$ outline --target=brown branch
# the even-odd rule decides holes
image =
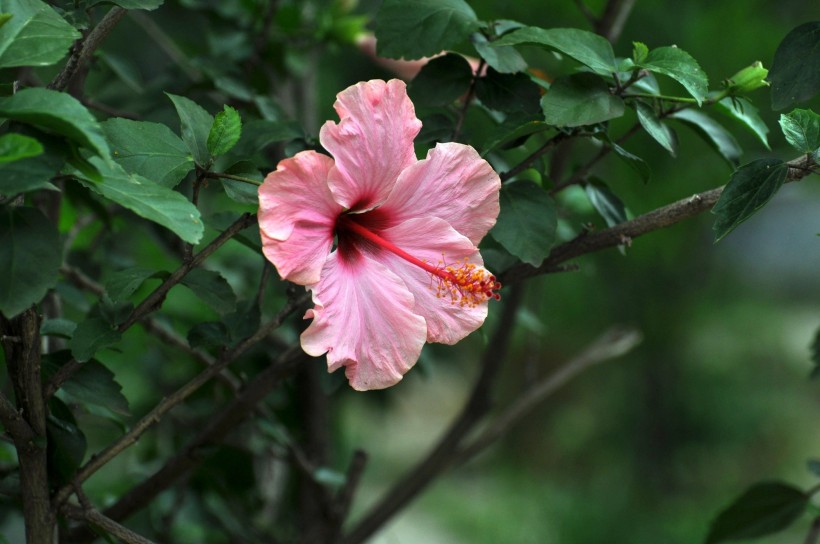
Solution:
[[[81,507],[71,505],[67,505],[62,509],[66,516],[74,520],[83,521],[101,528],[109,534],[119,539],[127,544],[154,544],[152,541],[142,536],[112,520],[93,508]]]
[[[30,447],[29,445],[37,436],[32,428],[10,401],[1,391],[0,393],[0,422],[16,444],[26,445]]]

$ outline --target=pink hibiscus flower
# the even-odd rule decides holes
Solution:
[[[282,161],[259,188],[259,221],[264,253],[284,279],[309,287],[315,305],[304,317],[314,319],[301,336],[301,347],[313,357],[327,353],[329,372],[344,366],[351,386],[359,391],[394,386],[415,363],[425,342],[455,343],[479,327],[487,316],[487,300],[498,297],[499,283],[484,267],[477,245],[495,223],[499,210],[500,178],[472,147],[456,143],[439,144],[420,162],[415,156],[413,142],[421,127],[402,80],[359,82],[338,94],[335,108],[341,120],[325,122],[319,140],[334,158],[309,150]]]

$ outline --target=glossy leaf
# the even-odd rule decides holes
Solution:
[[[717,216],[714,226],[715,234],[715,241],[719,241],[740,224],[753,215],[765,205],[779,189],[785,181],[788,171],[788,167],[783,161],[773,158],[766,158],[756,160],[741,167],[734,171],[720,198],[713,208],[712,213]]]
[[[242,128],[242,124],[240,116],[237,110],[225,104],[223,111],[218,113],[215,117],[209,132],[207,142],[207,148],[211,156],[215,157],[223,155],[232,149],[240,139]]]
[[[485,60],[488,66],[500,73],[514,73],[524,71],[529,67],[519,52],[511,46],[493,46],[491,42],[482,34],[477,32],[472,35],[471,40],[480,57]]]
[[[668,76],[679,82],[692,96],[700,105],[705,98],[708,88],[708,78],[694,58],[686,52],[676,47],[660,47],[649,52],[644,61],[638,65],[650,71]]]
[[[116,164],[107,164],[96,158],[90,158],[91,164],[99,170],[104,180],[98,184],[85,174],[76,170],[72,173],[83,185],[104,197],[132,211],[138,215],[166,227],[188,243],[195,244],[201,239],[204,229],[198,209],[181,194],[136,174],[129,174]]]
[[[559,28],[545,29],[537,27],[526,27],[514,31],[493,42],[494,47],[502,46],[526,44],[542,46],[562,53],[589,67],[592,71],[601,75],[610,76],[618,70],[611,44],[602,36],[588,31],[571,28]]]
[[[38,156],[42,154],[44,150],[42,144],[35,139],[24,135],[13,133],[8,133],[0,136],[0,164],[18,161],[24,159]]]
[[[796,109],[788,114],[781,114],[779,121],[783,134],[790,145],[802,153],[807,154],[816,152],[820,146],[820,115],[811,110],[805,109]]]
[[[100,350],[106,347],[116,344],[120,341],[121,335],[119,331],[115,328],[106,320],[100,317],[91,317],[78,324],[68,345],[74,358],[79,362],[85,362],[89,360]]]
[[[173,102],[180,120],[181,134],[183,140],[188,147],[196,163],[203,167],[208,165],[211,160],[207,142],[214,119],[204,108],[188,98],[167,93],[166,94]]]
[[[789,485],[776,482],[767,482],[754,485],[723,510],[713,522],[706,540],[706,544],[714,544],[727,541],[749,539],[775,533],[788,527],[805,511],[810,497],[802,491]]]
[[[733,99],[727,97],[714,105],[714,108],[718,111],[741,123],[743,127],[756,136],[767,149],[770,149],[767,137],[769,130],[759,115],[758,109],[747,99],[739,97]]]
[[[165,125],[158,123],[136,121],[119,118],[114,118],[102,123],[102,129],[111,146],[114,160],[127,172],[140,175],[166,187],[175,187],[195,166],[192,155],[185,143]]]
[[[530,181],[517,181],[504,186],[500,194],[501,208],[497,223],[491,231],[492,237],[514,256],[534,266],[538,266],[547,257],[554,242],[557,225],[557,218],[553,200],[542,188]]]
[[[43,298],[48,290],[56,285],[61,259],[61,247],[56,227],[37,209],[25,207],[12,207],[2,206],[0,210],[0,286],[0,311],[7,319],[15,316]]]
[[[246,182],[233,180],[225,178],[220,178],[227,196],[236,202],[243,204],[258,205],[258,186]],[[225,173],[257,181],[261,184],[263,177],[260,173],[259,169],[250,161],[241,161],[228,169]]]
[[[677,148],[677,139],[673,130],[660,119],[652,107],[645,103],[640,101],[634,103],[638,119],[641,125],[647,133],[673,156],[675,156]]]
[[[769,80],[771,84],[771,99],[772,109],[776,111],[785,109],[810,99],[820,92],[820,21],[814,21],[800,25],[787,34],[776,50],[769,74]]]
[[[43,189],[58,190],[50,181],[59,172],[64,162],[61,158],[46,153],[37,157],[25,159],[4,164],[0,164],[0,194],[11,195]]]
[[[62,386],[62,390],[79,402],[97,405],[108,409],[115,413],[125,416],[130,414],[128,401],[121,391],[122,387],[115,379],[114,373],[96,360],[90,360],[82,365]]]
[[[463,0],[385,0],[376,15],[375,28],[378,55],[389,58],[417,59],[426,56],[430,56],[453,47],[479,28],[479,21],[469,4]]]
[[[473,76],[472,70],[466,59],[460,55],[454,54],[447,54],[436,58],[427,63],[413,80],[409,89],[409,94],[415,105],[422,107],[433,107],[449,105],[467,93]]]
[[[51,6],[40,0],[0,0],[0,13],[12,15],[0,27],[0,68],[24,66],[43,66],[57,63],[66,55],[73,42],[81,37],[80,33],[56,12]]]
[[[548,124],[560,127],[574,127],[598,123],[622,116],[624,112],[624,102],[620,97],[612,95],[607,84],[600,77],[587,73],[581,73],[557,79],[552,85],[548,93],[542,97],[541,104],[545,120]]]
[[[190,289],[203,301],[219,313],[223,314],[234,310],[236,306],[236,297],[232,288],[220,273],[213,271],[201,268],[194,268],[182,279],[181,283]]]
[[[624,161],[629,166],[639,175],[644,183],[647,183],[651,177],[651,169],[646,161],[630,152],[614,142],[610,142],[610,144],[617,157]]]
[[[521,112],[534,115],[538,113],[540,95],[538,86],[527,76],[521,73],[513,74],[501,74],[489,67],[485,76],[479,79],[476,86],[476,95],[483,105],[491,109],[507,113],[516,113]]]
[[[625,222],[627,219],[625,207],[623,203],[603,182],[596,180],[592,180],[584,186],[585,191],[590,202],[609,227]]]
[[[76,99],[68,94],[42,88],[26,88],[9,97],[0,98],[0,116],[23,123],[27,123],[64,136],[106,158],[110,155],[109,148],[99,124],[92,114]]]
[[[168,275],[166,272],[157,272],[156,270],[140,267],[131,267],[113,273],[105,283],[106,294],[113,301],[123,301],[129,298],[147,279],[154,278],[161,278]]]
[[[737,165],[742,154],[742,150],[733,135],[730,133],[718,123],[706,114],[694,109],[684,109],[670,115],[670,118],[678,120],[691,127],[733,167]]]

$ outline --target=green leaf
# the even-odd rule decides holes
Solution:
[[[645,61],[648,55],[649,51],[648,47],[644,43],[640,42],[633,42],[633,55],[632,59],[635,64],[639,65]]]
[[[180,282],[190,289],[204,302],[221,314],[233,311],[236,307],[236,297],[232,288],[220,273],[213,271],[200,268],[193,268]]]
[[[49,414],[46,422],[48,471],[50,476],[55,477],[57,486],[69,482],[85,456],[87,445],[85,436],[79,428],[69,408],[59,399],[53,397],[49,402]]]
[[[211,127],[208,135],[207,144],[207,148],[211,156],[215,157],[223,155],[232,149],[240,139],[242,130],[242,124],[240,116],[237,110],[225,104],[223,111],[217,114]]]
[[[163,278],[167,276],[167,272],[159,272],[155,270],[141,267],[133,267],[114,272],[105,283],[106,294],[113,302],[123,301],[129,298],[147,279],[154,278]]]
[[[291,140],[304,137],[304,133],[296,122],[286,122],[262,120],[252,120],[245,124],[239,141],[233,149],[230,155],[239,157],[244,160],[253,155],[257,154],[270,144]]]
[[[725,83],[730,94],[734,96],[740,93],[744,94],[752,91],[758,88],[769,85],[765,79],[768,75],[768,71],[759,60],[750,65],[744,68],[735,73]]]
[[[68,94],[42,88],[26,88],[9,97],[0,98],[0,117],[30,124],[66,137],[106,158],[110,156],[110,151],[99,124],[92,114],[78,101]]]
[[[15,316],[43,298],[48,290],[56,285],[62,250],[56,227],[40,212],[34,208],[2,206],[0,210],[0,286],[0,312],[9,319]]]
[[[13,133],[8,133],[0,136],[0,164],[12,162],[41,155],[44,149],[41,143],[33,138],[19,134]]]
[[[704,99],[708,90],[708,78],[695,59],[685,51],[673,46],[674,47],[661,47],[650,51],[645,60],[638,65],[653,72],[665,75],[678,81],[695,99],[699,106]]]
[[[155,10],[163,4],[165,0],[98,0],[91,3],[90,7],[103,4],[113,4],[129,10],[139,9],[144,10]]]
[[[430,56],[453,47],[479,28],[479,22],[471,7],[463,0],[384,0],[375,18],[375,31],[379,56],[390,58],[418,59],[426,56]]]
[[[739,122],[749,131],[759,139],[767,149],[770,149],[767,138],[769,130],[759,115],[758,110],[750,101],[744,98],[738,97],[733,98],[727,97],[714,105],[715,109],[721,113],[727,115]]]
[[[553,199],[540,187],[531,181],[519,181],[505,185],[500,192],[500,202],[501,208],[497,223],[491,231],[492,237],[508,251],[526,263],[537,266],[548,256],[555,239],[557,220]]]
[[[609,143],[615,152],[617,157],[621,159],[638,173],[644,183],[647,183],[651,177],[651,169],[646,161],[626,150],[616,143],[610,141]]]
[[[670,115],[670,118],[678,120],[691,127],[732,166],[736,167],[742,154],[742,150],[734,137],[724,128],[710,117],[700,111],[689,108],[681,110]]]
[[[180,120],[182,139],[187,145],[197,164],[204,167],[210,163],[211,159],[207,143],[214,118],[203,108],[188,98],[167,93],[166,94],[174,104]]]
[[[491,109],[507,113],[523,112],[534,116],[539,110],[539,103],[540,95],[538,86],[526,75],[522,73],[512,74],[503,74],[496,72],[493,68],[488,68],[486,75],[478,80],[476,87],[476,95],[483,105]]]
[[[482,156],[486,156],[491,152],[497,149],[505,149],[522,145],[526,140],[531,135],[549,130],[552,127],[542,121],[526,121],[522,125],[520,121],[511,124],[505,123],[499,126],[492,134],[488,141],[482,147]]]
[[[227,327],[222,322],[204,322],[196,325],[189,330],[187,337],[190,347],[195,348],[210,348],[230,345],[230,336]]]
[[[250,204],[258,207],[258,186],[248,183],[224,178],[220,178],[227,196],[236,202],[243,204]],[[262,182],[264,178],[260,173],[257,167],[251,161],[240,161],[229,168],[225,173],[234,175]]]
[[[158,123],[136,121],[119,118],[113,118],[101,123],[103,131],[111,146],[114,160],[130,173],[137,174],[169,188],[176,186],[195,166],[191,153],[185,143],[165,125]]]
[[[483,34],[476,32],[470,37],[473,45],[480,56],[493,69],[500,73],[513,73],[525,71],[528,67],[526,62],[517,50],[510,46],[502,46],[494,47]]]
[[[816,476],[820,476],[820,460],[816,459],[811,459],[807,461],[807,468],[810,472]],[[820,331],[819,329],[816,341],[820,343]]]
[[[119,342],[121,338],[121,333],[106,320],[100,317],[91,317],[78,324],[68,345],[74,358],[79,362],[85,362],[89,360],[100,350]]]
[[[53,336],[66,339],[70,339],[72,337],[77,325],[75,322],[67,319],[60,318],[44,319],[40,328],[40,336]]]
[[[714,225],[716,243],[724,237],[741,223],[753,215],[766,204],[779,189],[785,181],[788,171],[788,165],[781,160],[773,158],[765,158],[753,161],[735,170],[719,199],[711,211],[717,218]]]
[[[90,360],[82,365],[60,388],[79,402],[105,407],[115,413],[126,416],[130,414],[128,401],[121,391],[122,387],[115,379],[113,373],[107,368],[96,360]]]
[[[0,0],[0,13],[12,16],[0,28],[0,68],[24,66],[43,66],[57,63],[65,56],[73,42],[81,37],[80,33],[59,15],[52,7],[40,0]]]
[[[622,201],[602,182],[598,180],[592,180],[584,186],[585,191],[590,202],[609,227],[625,222],[627,219],[625,207]]]
[[[108,164],[93,156],[90,160],[91,164],[99,170],[104,180],[100,183],[95,182],[87,175],[75,169],[72,173],[85,187],[149,220],[153,221],[169,229],[185,241],[192,244],[197,244],[203,235],[204,229],[198,209],[181,194],[136,174],[129,174],[116,164]]]
[[[638,119],[641,125],[647,133],[673,156],[676,154],[677,142],[674,131],[662,121],[660,119],[652,107],[645,103],[639,101],[634,103]]]
[[[820,148],[820,115],[809,109],[796,109],[787,114],[781,114],[779,121],[783,134],[790,145],[802,153],[808,154],[813,153]]]
[[[466,59],[460,55],[450,53],[433,59],[425,65],[411,83],[408,93],[416,106],[421,107],[435,107],[449,105],[467,93],[473,76],[472,70]]]
[[[63,159],[47,154],[38,157],[26,159],[0,165],[0,194],[9,195],[43,189],[58,190],[50,181],[54,176],[58,174],[63,164]]]
[[[810,99],[820,92],[820,21],[813,21],[801,25],[793,29],[779,45],[775,53],[772,66],[769,72],[769,80],[771,84],[771,99],[772,109],[776,111],[785,109]]]
[[[721,512],[713,522],[706,540],[706,544],[714,544],[721,542],[754,538],[778,532],[788,527],[804,512],[809,501],[809,496],[801,490],[785,484],[776,482],[767,482],[754,485],[747,490],[730,505]]]
[[[541,104],[545,119],[548,124],[561,127],[574,127],[598,123],[622,116],[624,111],[624,101],[619,97],[611,94],[605,81],[593,74],[585,73],[581,73],[557,79],[552,85],[549,91],[541,98]]]
[[[562,53],[589,67],[595,73],[606,76],[610,76],[617,71],[617,65],[611,44],[602,36],[583,30],[571,28],[561,28],[545,29],[537,27],[526,27],[514,31],[493,42],[493,47],[523,44],[539,45]]]

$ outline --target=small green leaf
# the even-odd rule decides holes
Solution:
[[[808,154],[813,153],[820,148],[820,115],[809,109],[796,109],[787,114],[781,114],[779,121],[783,134],[790,145],[802,153]]]
[[[468,91],[473,75],[472,69],[467,61],[460,55],[450,53],[433,59],[425,65],[411,83],[408,93],[416,106],[421,107],[435,107],[449,105],[464,95]]]
[[[585,73],[581,73],[557,79],[552,85],[549,91],[541,98],[541,104],[545,120],[548,124],[560,127],[574,127],[594,124],[622,116],[624,112],[624,102],[620,97],[612,95],[605,81],[593,74]]]
[[[521,112],[533,115],[538,114],[540,94],[538,86],[526,75],[522,73],[510,74],[497,73],[493,68],[488,68],[486,75],[478,80],[476,87],[476,95],[483,105],[491,109],[507,113],[514,113]]]
[[[65,56],[73,42],[82,36],[50,6],[41,0],[0,0],[0,13],[8,16],[0,28],[0,68],[24,66],[43,66],[57,63]]]
[[[141,267],[133,267],[114,272],[105,283],[106,294],[114,302],[127,300],[148,278],[162,278],[168,275],[166,272],[159,272],[155,270]]]
[[[18,314],[43,298],[48,290],[56,285],[61,259],[61,247],[56,227],[37,209],[25,207],[12,207],[2,206],[0,210],[0,286],[0,311],[8,320]]]
[[[9,97],[0,98],[0,116],[23,123],[27,123],[64,136],[93,151],[105,158],[110,157],[110,151],[99,124],[92,114],[78,101],[68,94],[42,88],[26,88]]]
[[[766,204],[779,189],[785,181],[788,171],[788,166],[782,160],[771,158],[765,158],[753,161],[735,170],[719,199],[711,211],[717,218],[714,225],[716,243],[724,237],[741,223],[749,218]]]
[[[573,28],[559,28],[545,29],[537,27],[525,27],[509,33],[491,44],[496,47],[523,44],[539,45],[564,54],[587,66],[595,73],[606,76],[610,76],[617,71],[617,65],[611,44],[603,37],[595,33]]]
[[[716,110],[740,122],[744,127],[758,138],[768,150],[770,149],[767,138],[769,130],[759,115],[758,110],[749,100],[739,97],[727,97],[714,105]]]
[[[486,143],[481,147],[482,151],[482,156],[486,156],[491,152],[497,149],[506,149],[524,144],[528,137],[534,134],[549,130],[552,127],[542,121],[527,121],[522,124],[520,121],[509,124],[506,122],[498,127],[492,134]]]
[[[96,360],[90,360],[82,365],[60,388],[78,402],[105,407],[115,413],[125,416],[130,414],[128,401],[121,391],[122,387],[115,379],[114,374],[107,368]]]
[[[161,6],[165,0],[96,0],[90,4],[89,8],[102,4],[111,4],[119,6],[125,9],[132,10],[138,9],[147,11],[154,10]]]
[[[185,241],[192,244],[197,244],[203,235],[204,228],[200,218],[200,211],[181,194],[136,174],[128,174],[116,163],[108,164],[93,156],[89,162],[100,171],[104,179],[98,184],[85,173],[76,170],[71,172],[85,187],[149,220],[153,221],[169,229]]]
[[[236,202],[243,204],[258,205],[258,186],[248,183],[224,178],[220,178],[227,196]],[[255,180],[261,183],[264,179],[259,170],[251,161],[240,161],[229,168],[225,173],[245,178]]]
[[[615,152],[617,157],[621,159],[629,166],[638,173],[644,183],[647,183],[651,178],[651,169],[646,161],[626,150],[616,143],[610,141],[609,143]]]
[[[706,540],[706,544],[715,544],[721,542],[754,538],[777,532],[789,527],[805,510],[810,498],[803,491],[786,484],[775,482],[758,483],[751,487],[720,513],[713,522]]]
[[[520,54],[511,46],[504,46],[494,47],[490,41],[482,34],[478,32],[471,35],[471,40],[476,50],[482,59],[484,59],[488,66],[500,73],[513,73],[525,71],[528,67],[527,63]]]
[[[652,107],[645,103],[639,101],[634,103],[638,119],[641,125],[651,137],[675,157],[677,146],[677,139],[673,130],[660,119]]]
[[[41,155],[44,150],[42,144],[34,138],[14,133],[8,133],[0,136],[0,164],[12,162]]]
[[[635,64],[639,65],[645,61],[648,55],[649,51],[648,47],[644,43],[640,42],[633,42],[633,55],[632,59]]]
[[[796,104],[807,101],[820,92],[820,25],[820,21],[813,21],[801,25],[795,28],[785,37],[776,50],[769,75],[771,90],[772,109],[777,111],[792,107]]]
[[[608,188],[606,184],[598,180],[591,180],[584,187],[585,191],[590,202],[609,227],[625,222],[627,219],[625,207],[622,201]]]
[[[237,110],[225,104],[223,111],[218,113],[214,119],[213,125],[211,126],[207,141],[207,148],[211,156],[215,157],[223,155],[232,149],[240,139],[242,130],[242,124],[240,116]]]
[[[501,208],[497,223],[491,231],[491,236],[508,251],[526,263],[537,266],[547,257],[554,242],[557,225],[557,218],[553,200],[542,188],[530,181],[519,181],[504,185],[499,196]]]
[[[112,327],[110,323],[101,317],[91,317],[78,324],[71,339],[68,344],[74,358],[79,362],[85,362],[91,359],[99,350],[117,343],[120,341],[121,335],[117,329]]]
[[[166,94],[173,102],[180,120],[182,139],[187,145],[196,163],[203,167],[208,165],[211,160],[207,143],[214,118],[202,107],[188,98],[167,93]]]
[[[75,322],[67,319],[59,318],[54,318],[50,319],[45,319],[42,323],[40,329],[40,336],[53,336],[66,339],[70,339],[72,337],[77,325]]]
[[[670,115],[670,118],[678,120],[691,127],[732,166],[736,167],[742,154],[742,150],[734,137],[728,131],[706,114],[694,109],[689,108],[681,110]]]
[[[378,55],[389,58],[417,59],[426,56],[430,56],[453,47],[479,28],[479,22],[472,8],[463,0],[384,0],[375,18],[375,32],[377,40]]]
[[[221,314],[233,311],[236,307],[236,297],[232,288],[224,278],[217,272],[199,268],[194,268],[182,279],[181,283],[190,289],[204,302]]]
[[[185,143],[165,125],[158,123],[136,121],[119,118],[112,118],[102,123],[102,129],[111,146],[114,160],[122,166],[127,172],[140,175],[166,187],[174,187],[195,167],[191,153]]]
[[[747,93],[764,86],[768,86],[768,82],[764,79],[768,76],[768,70],[764,68],[760,61],[756,61],[755,63],[740,70],[727,80],[727,86],[730,93],[734,94],[739,93]]]
[[[708,78],[695,59],[685,51],[673,46],[674,47],[661,47],[650,51],[640,66],[650,71],[668,76],[679,82],[695,99],[699,106],[705,98],[708,88]]]

